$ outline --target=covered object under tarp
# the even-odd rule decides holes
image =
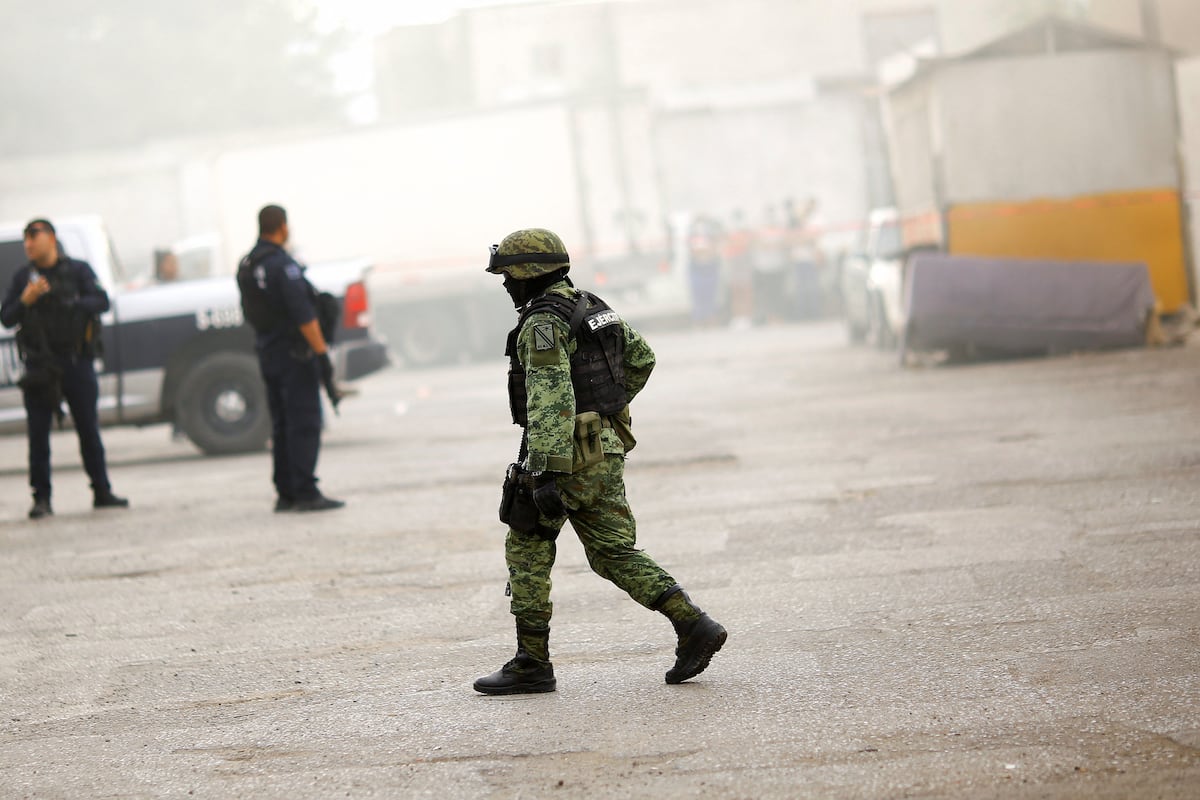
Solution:
[[[955,355],[989,356],[1040,354],[1137,346],[1144,345],[1146,326],[1155,302],[1147,266],[1140,263],[1107,263],[952,256],[932,252],[915,254],[909,264],[904,350],[913,351],[947,350]]]

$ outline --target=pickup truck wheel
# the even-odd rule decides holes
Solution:
[[[400,325],[397,346],[406,364],[416,367],[424,367],[450,362],[458,356],[463,345],[461,341],[464,334],[457,329],[457,317],[447,311],[439,311],[435,309],[421,309],[410,307],[402,311],[403,319]]]
[[[884,349],[886,344],[886,336],[887,322],[882,300],[873,291],[868,297],[867,307],[868,311],[868,320],[866,329],[865,340],[872,346],[878,349]]]
[[[848,338],[851,344],[861,344],[866,341],[869,331],[868,326],[847,318],[846,322]]]
[[[224,352],[208,356],[195,365],[182,381],[176,401],[176,418],[181,428],[198,447],[207,454],[229,454],[262,450],[268,441],[271,425],[265,389],[256,357],[246,354]]]

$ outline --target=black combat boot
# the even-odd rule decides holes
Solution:
[[[93,508],[98,509],[121,508],[128,508],[130,504],[128,499],[115,495],[109,490],[103,490],[94,492],[94,497]]]
[[[498,695],[553,692],[556,688],[556,679],[548,655],[549,629],[529,629],[517,627],[518,647],[516,655],[499,670],[476,680],[473,685],[474,690],[484,694]]]
[[[678,684],[698,675],[706,669],[713,655],[721,649],[727,638],[727,632],[721,625],[693,604],[687,594],[678,584],[663,593],[653,606],[670,619],[678,638],[675,665],[664,675],[667,684]]]
[[[28,514],[30,519],[39,519],[48,516],[53,515],[51,504],[48,497],[39,497],[35,496],[33,505]]]

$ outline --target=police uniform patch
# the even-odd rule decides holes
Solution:
[[[555,332],[552,323],[538,323],[533,328],[533,341],[535,350],[540,351],[555,350]]]
[[[288,265],[285,269],[286,276],[291,280],[299,280],[303,274],[301,268],[297,265],[293,263]]]

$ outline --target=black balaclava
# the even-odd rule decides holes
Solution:
[[[506,273],[503,280],[503,286],[510,296],[516,309],[521,309],[531,300],[539,296],[555,283],[564,280],[570,285],[574,286],[566,275],[569,268],[562,268],[553,272],[533,278],[522,280],[515,279]]]

